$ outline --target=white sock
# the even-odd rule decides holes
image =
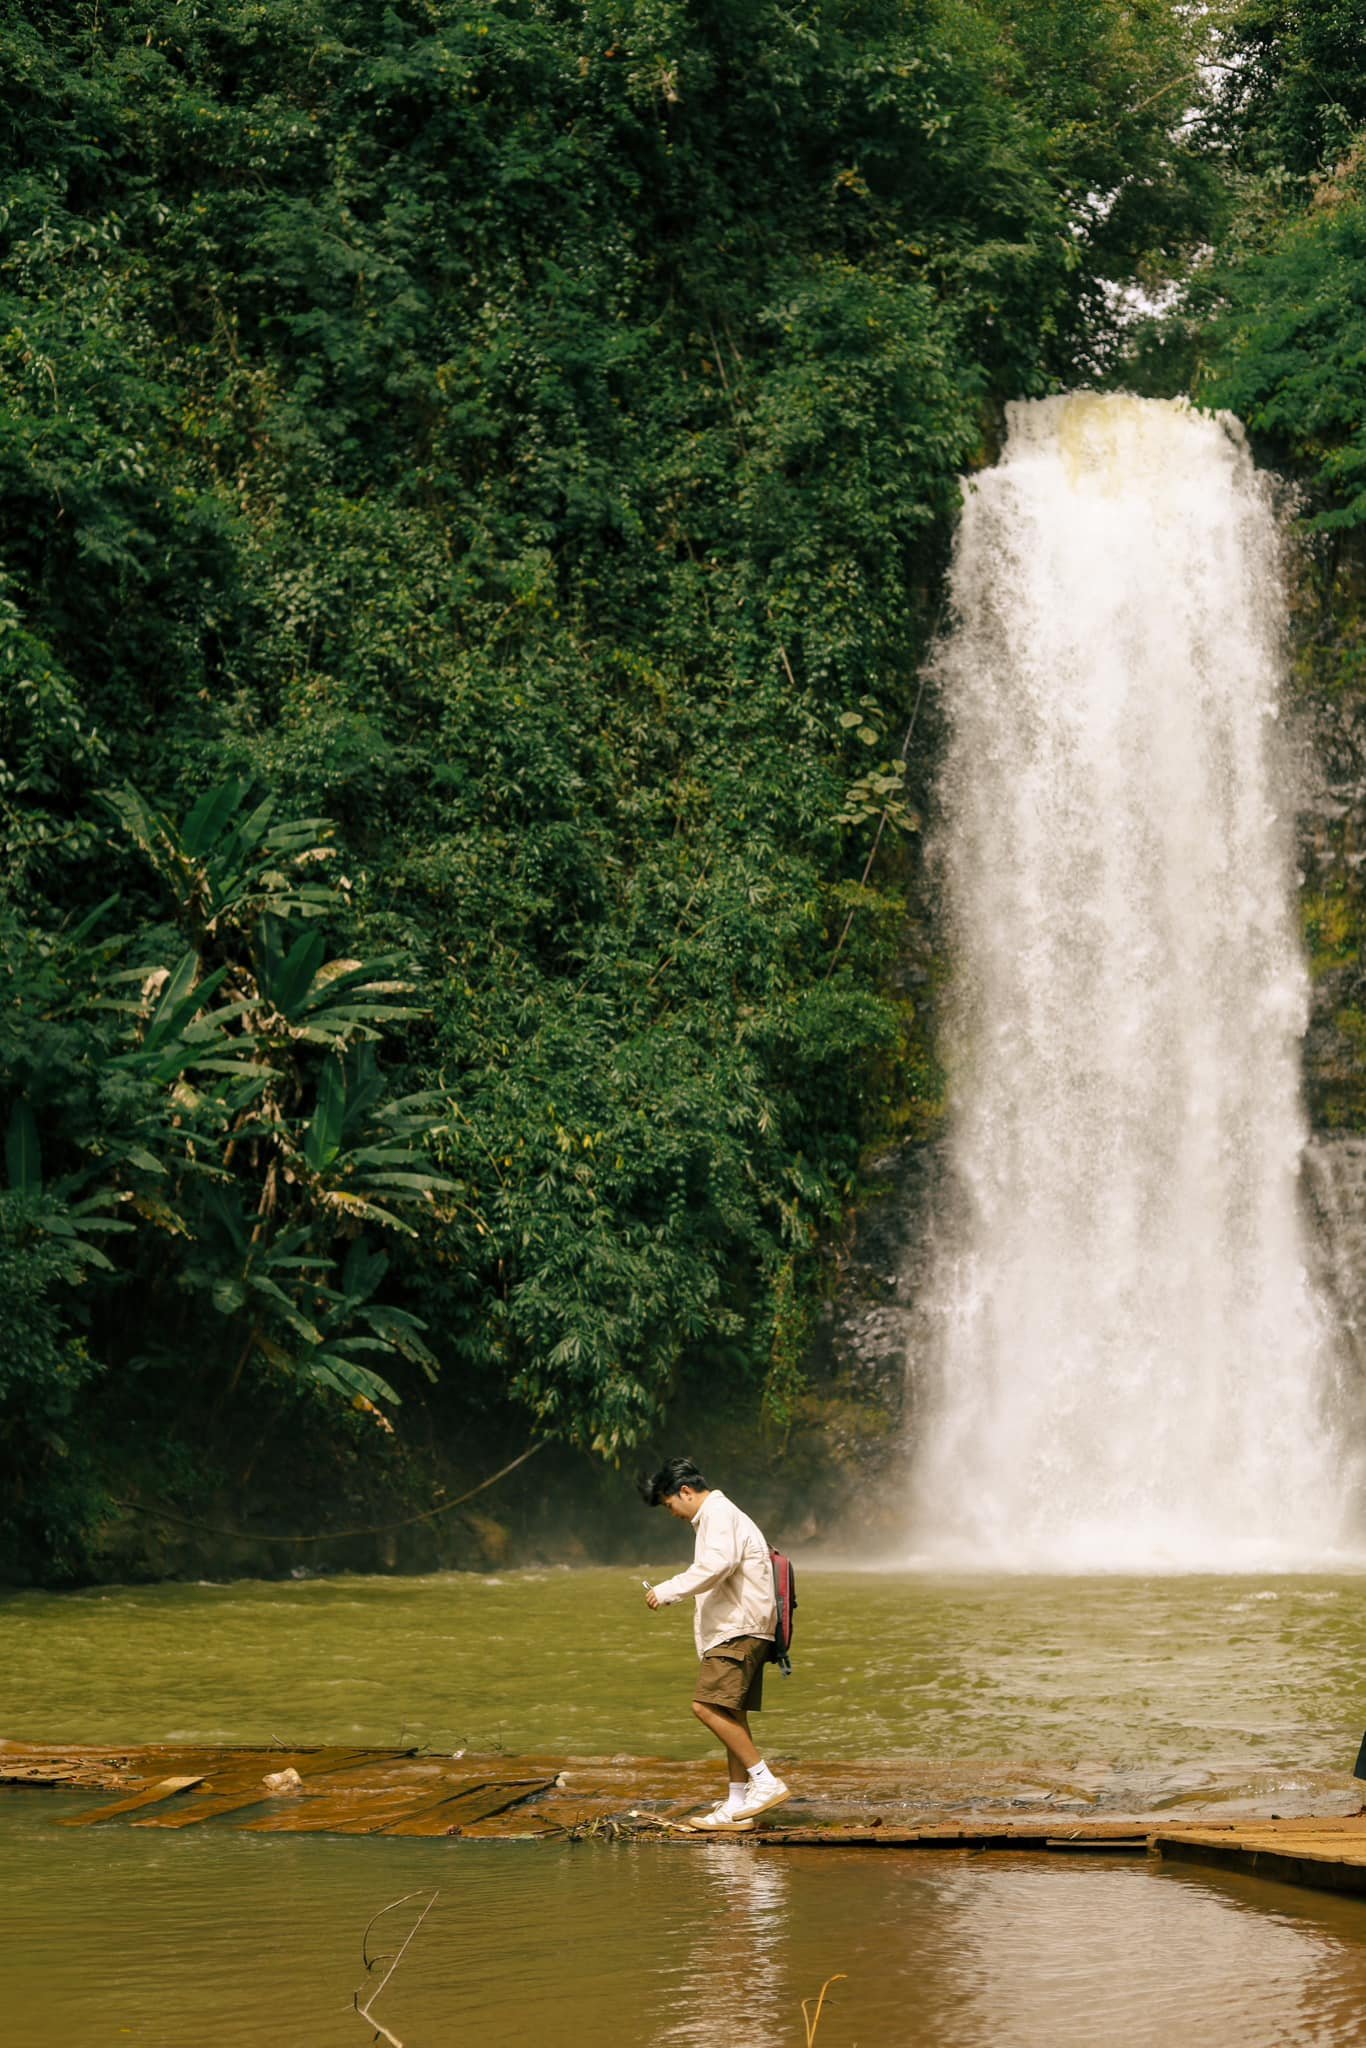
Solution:
[[[749,1789],[747,1780],[738,1782],[734,1781],[729,1781],[728,1799],[723,1803],[730,1811],[736,1811],[741,1805]]]
[[[748,1768],[748,1777],[752,1785],[766,1789],[773,1781],[773,1776],[765,1760],[761,1758],[754,1766]]]

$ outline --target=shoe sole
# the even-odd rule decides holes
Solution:
[[[705,1823],[701,1821],[692,1821],[686,1824],[691,1831],[703,1835],[721,1835],[748,1832],[754,1828],[755,1822],[751,1816],[742,1819],[720,1823]]]

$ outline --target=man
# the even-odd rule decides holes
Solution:
[[[664,1505],[674,1517],[690,1523],[695,1531],[695,1560],[689,1569],[646,1590],[647,1605],[653,1610],[695,1595],[694,1634],[701,1663],[694,1689],[693,1714],[722,1743],[728,1758],[728,1794],[718,1806],[689,1823],[702,1831],[749,1830],[759,1815],[792,1796],[761,1757],[751,1736],[748,1715],[762,1706],[763,1667],[771,1655],[777,1621],[769,1547],[757,1525],[706,1479],[690,1458],[674,1458],[640,1486],[648,1505]]]

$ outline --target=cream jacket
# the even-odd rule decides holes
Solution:
[[[711,1489],[691,1525],[695,1532],[695,1555],[692,1567],[652,1588],[661,1606],[672,1604],[695,1594],[694,1632],[698,1654],[704,1656],[719,1643],[740,1636],[775,1638],[777,1618],[769,1547],[760,1528],[718,1489]]]

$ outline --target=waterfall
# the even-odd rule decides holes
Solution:
[[[933,661],[949,727],[935,850],[954,962],[948,1036],[955,1097],[949,1150],[957,1213],[944,1225],[931,1284],[931,1355],[913,1373],[912,1550],[940,1561],[1040,1569],[1224,1568],[1321,1563],[1342,1540],[1349,1481],[1336,1445],[1333,1336],[1312,1280],[1297,1180],[1305,1137],[1297,1064],[1308,1004],[1293,898],[1291,821],[1275,730],[1285,608],[1277,518],[1236,423],[1172,402],[1085,394],[1012,405],[1003,460],[968,486],[952,576],[954,626]]]

